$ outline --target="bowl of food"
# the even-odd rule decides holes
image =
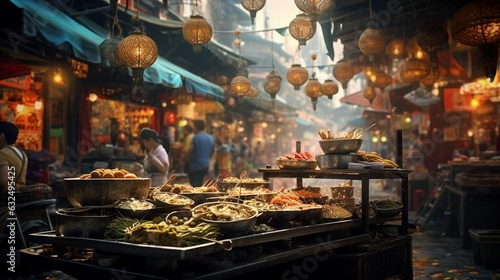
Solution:
[[[126,217],[139,219],[143,218],[155,210],[156,207],[154,203],[146,200],[140,200],[133,198],[127,198],[129,199],[124,199],[117,202],[115,206],[115,210],[122,215]]]
[[[401,213],[403,207],[402,203],[392,200],[386,199],[388,200],[377,200],[371,201],[371,205],[373,205],[376,210],[377,216],[384,217],[392,217],[397,215]]]
[[[66,212],[65,209],[59,209],[56,213],[56,235],[61,236],[72,237],[95,238],[103,238],[106,227],[109,225],[114,215],[112,214],[103,214],[99,212],[92,212],[76,213]]]
[[[152,195],[153,199],[153,202],[158,206],[171,209],[186,208],[190,208],[195,202],[194,200],[190,198],[183,195],[173,193],[165,192],[157,192]]]
[[[358,155],[355,153],[352,153],[348,154],[333,154],[317,155],[316,158],[318,165],[320,169],[347,169],[350,162],[357,162],[358,160]]]
[[[231,234],[248,232],[256,223],[259,213],[257,209],[251,206],[239,203],[229,202],[207,202],[209,203],[204,203],[197,206],[192,209],[193,217],[197,217],[203,221],[208,223],[212,223],[218,225],[222,233],[231,233]]]
[[[144,200],[147,198],[150,188],[151,182],[151,178],[90,178],[86,179],[74,178],[65,178],[63,182],[63,187],[66,197],[72,206],[76,207],[102,205],[112,204],[119,200],[130,198],[135,198],[140,200]]]
[[[363,139],[347,139],[339,138],[337,139],[331,139],[319,140],[320,147],[325,154],[346,154],[356,152],[360,149]]]
[[[277,158],[276,160],[276,164],[279,169],[303,170],[312,170],[316,169],[317,165],[317,163],[316,159],[299,160],[293,159],[287,159]]]

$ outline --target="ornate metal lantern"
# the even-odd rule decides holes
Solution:
[[[481,53],[481,58],[485,75],[493,81],[496,74],[498,59],[498,51],[500,39],[500,1],[496,0],[478,0],[467,4],[457,11],[453,17],[451,24],[451,34],[453,39],[460,43],[471,46],[477,46]]]
[[[193,46],[193,51],[198,54],[201,50],[201,47],[205,44],[211,40],[212,34],[212,27],[202,16],[198,15],[191,15],[189,20],[185,22],[182,29],[182,33],[185,40]]]
[[[139,28],[129,33],[129,35],[120,42],[118,46],[118,56],[123,63],[132,69],[133,77],[134,82],[142,81],[144,69],[149,67],[156,61],[158,54],[157,44],[143,32]]]
[[[405,44],[403,40],[401,39],[394,39],[388,44],[387,45],[386,50],[386,54],[391,58],[396,59],[403,58],[405,54]]]
[[[428,76],[431,72],[430,64],[426,61],[420,59],[412,58],[407,61],[401,66],[400,73],[400,77],[404,82],[411,83],[418,82],[422,79]]]
[[[438,71],[437,58],[437,52],[443,48],[447,44],[448,40],[448,34],[445,29],[437,28],[427,28],[417,34],[416,39],[417,43],[423,50],[429,54],[429,59],[431,66],[431,70],[434,72]]]
[[[239,73],[232,79],[231,84],[231,90],[233,94],[238,96],[239,97],[244,97],[249,91],[251,87],[251,85],[250,81],[246,78],[244,74],[240,73]]]
[[[258,90],[255,87],[251,86],[250,90],[248,92],[245,96],[251,98],[256,98],[259,94]]]
[[[293,64],[289,70],[288,68],[287,75],[287,79],[289,83],[293,85],[295,90],[300,90],[300,86],[306,83],[308,79],[309,75],[309,74],[305,68],[301,67],[301,65],[299,64]]]
[[[352,65],[346,61],[345,60],[341,60],[334,66],[333,71],[333,76],[341,83],[344,90],[344,94],[346,95],[347,93],[346,91],[348,82],[351,80],[354,75],[354,69]]]
[[[331,79],[327,79],[321,86],[321,91],[323,94],[323,95],[327,96],[328,99],[332,99],[333,95],[337,94],[339,89],[338,85],[332,80]]]
[[[121,42],[123,38],[119,37],[113,37],[106,39],[99,45],[99,49],[100,53],[103,58],[108,60],[112,66],[121,66],[125,65],[123,61],[120,58],[118,54],[118,46],[120,42]]]
[[[291,36],[295,39],[299,41],[299,45],[306,45],[306,41],[310,39],[315,35],[316,29],[316,22],[312,21],[306,14],[299,14],[290,22],[289,27],[289,31]]]
[[[374,87],[372,86],[367,86],[363,91],[363,96],[367,99],[369,100],[370,104],[373,104],[373,100],[374,100],[376,96],[376,92]]]
[[[269,94],[272,98],[274,98],[281,88],[282,77],[277,73],[273,70],[267,75],[265,82],[264,83],[264,91]]]
[[[358,42],[360,51],[367,56],[369,56],[372,61],[374,57],[380,55],[385,50],[387,42],[386,41],[386,36],[383,31],[379,30],[372,27],[368,27],[360,36]]]
[[[317,99],[322,95],[321,86],[322,88],[321,84],[316,78],[314,73],[307,83],[305,87],[305,92],[307,96],[311,99],[311,102],[313,106],[313,110],[316,110]]]
[[[325,14],[326,13],[333,7],[334,1],[335,0],[295,0],[295,3],[298,9],[305,13],[309,16],[311,20],[316,22],[318,19],[319,15]]]
[[[416,35],[408,40],[405,46],[406,53],[408,58],[414,58],[421,59],[427,61],[429,61],[429,54],[422,49],[418,44],[417,42]]]
[[[431,73],[419,81],[420,84],[424,86],[429,87],[433,86],[439,79],[440,75],[439,71],[431,71]]]
[[[374,87],[379,88],[383,91],[384,89],[392,83],[392,77],[383,71],[381,70],[377,71],[377,72],[370,76],[369,80],[371,85]]]
[[[266,1],[264,0],[241,0],[240,2],[243,7],[244,8],[248,11],[250,12],[252,26],[254,24],[254,20],[256,16],[256,12],[262,9],[265,5]]]

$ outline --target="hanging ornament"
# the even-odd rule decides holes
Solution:
[[[428,27],[423,30],[416,35],[416,39],[417,43],[423,50],[429,54],[429,60],[431,67],[432,72],[438,72],[438,67],[437,52],[445,47],[448,42],[448,34],[445,29],[434,27]]]
[[[376,92],[374,87],[372,86],[367,86],[363,91],[363,96],[367,99],[368,99],[371,105],[373,104],[373,100],[374,100],[376,96]]]
[[[299,41],[299,47],[302,45],[306,45],[307,40],[311,39],[315,35],[316,29],[316,22],[312,21],[306,14],[299,14],[290,22],[289,27],[289,31],[291,36],[295,39]]]
[[[211,25],[201,16],[198,13],[197,8],[198,4],[196,0],[195,6],[189,20],[184,23],[182,30],[184,40],[193,45],[193,52],[197,53],[201,52],[201,47],[210,41],[213,33]]]
[[[344,95],[347,95],[347,87],[348,83],[352,78],[354,75],[354,69],[352,65],[346,61],[345,60],[341,60],[334,66],[333,71],[333,76],[341,83],[344,90]]]
[[[301,86],[307,82],[309,75],[306,69],[300,66],[302,65],[298,64],[294,64],[288,69],[287,74],[287,79],[289,83],[293,85],[295,90],[300,90],[300,86]]]
[[[372,27],[368,27],[370,28],[365,29],[361,35],[360,35],[358,43],[360,51],[365,55],[369,57],[372,62],[375,58],[376,57],[383,53],[386,47],[386,36],[382,30],[376,29]]]
[[[456,12],[452,19],[451,26],[451,35],[454,40],[465,45],[478,47],[481,54],[481,59],[483,66],[484,74],[493,82],[497,72],[498,56],[498,52],[500,40],[500,1],[496,0],[478,0],[466,4]]]
[[[384,91],[385,87],[389,86],[392,82],[392,77],[383,71],[381,70],[379,70],[371,76],[370,77],[369,81],[372,87],[379,88],[383,91]]]
[[[265,5],[266,1],[264,0],[241,0],[240,2],[243,7],[244,8],[248,11],[250,12],[251,22],[252,25],[254,25],[254,20],[256,16],[256,12],[262,9]]]
[[[119,23],[116,7],[113,8],[114,2],[117,0],[113,0],[110,3],[111,8],[115,14],[113,25],[111,29],[111,38],[105,39],[99,46],[99,51],[102,57],[110,62],[111,66],[116,66],[116,67],[125,65],[123,61],[120,58],[118,54],[118,45],[123,39],[122,33],[123,31]],[[115,28],[118,29],[118,33],[115,36]]]
[[[248,79],[243,72],[244,72],[243,65],[241,57],[241,46],[242,45],[238,44],[239,59],[238,64],[238,73],[232,80],[230,85],[231,89],[231,92],[235,95],[237,95],[240,101],[242,101],[244,96],[250,91],[251,85],[250,81]],[[238,31],[238,30],[234,32],[234,33],[237,38],[238,42],[239,40],[240,31]]]
[[[427,61],[430,61],[429,54],[422,49],[418,44],[417,41],[416,36],[412,36],[408,41],[405,46],[406,54],[409,59],[413,58],[420,59]]]
[[[386,53],[390,58],[397,59],[403,58],[405,54],[405,45],[404,40],[396,38],[398,39],[393,39],[388,45],[387,43],[386,52]]]
[[[300,10],[308,15],[312,21],[317,22],[320,15],[324,14],[330,11],[333,6],[334,2],[334,0],[295,0],[295,4],[299,10]]]
[[[323,95],[327,96],[328,99],[332,99],[333,95],[337,94],[339,89],[338,85],[332,80],[331,79],[327,79],[321,86],[321,91],[323,94]]]
[[[310,78],[305,87],[305,93],[311,100],[313,107],[314,112],[316,109],[317,101],[318,97],[322,96],[321,87],[321,83],[319,83],[315,76],[314,72],[311,78]]]
[[[419,81],[427,76],[431,73],[431,69],[430,64],[426,61],[420,59],[412,58],[407,61],[401,66],[400,71],[400,77],[404,82],[409,83],[414,83]]]
[[[432,87],[436,82],[438,82],[440,76],[440,72],[438,71],[431,71],[431,73],[425,77],[420,80],[419,83],[424,86],[428,87]]]
[[[272,99],[274,99],[281,88],[282,77],[277,73],[273,70],[267,75],[267,76],[264,83],[264,91],[270,95]]]

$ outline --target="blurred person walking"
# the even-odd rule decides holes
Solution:
[[[156,131],[149,128],[143,128],[140,132],[139,137],[140,141],[147,151],[146,155],[143,161],[143,166],[139,164],[135,164],[133,172],[140,177],[147,177],[151,178],[151,186],[154,187],[163,185],[168,180],[169,162],[169,156],[162,144],[163,144]]]
[[[214,152],[215,147],[215,143],[213,137],[205,132],[205,122],[202,120],[195,120],[193,123],[194,135],[191,141],[190,149],[188,154],[189,162],[189,170],[188,175],[190,182],[191,186],[197,187],[202,186],[204,181],[205,176],[208,174],[210,164],[210,160]]]

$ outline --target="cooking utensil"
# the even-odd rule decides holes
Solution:
[[[106,228],[112,220],[113,215],[80,215],[76,213],[67,213],[65,209],[59,209],[56,213],[56,234],[60,236],[74,237],[93,238],[104,238],[104,232]]]
[[[228,196],[231,196],[235,189],[240,185],[246,174],[246,170],[243,170],[240,175],[238,183],[237,183],[233,189],[231,189],[231,191]],[[238,197],[238,201],[240,201],[241,192],[241,188],[240,187]]]
[[[333,139],[319,140],[320,147],[325,154],[347,154],[352,152],[356,152],[360,149],[363,139],[344,139],[338,138],[340,139]]]
[[[215,187],[216,187],[220,180],[222,179],[223,175],[221,174],[219,174],[214,182],[208,186]]]
[[[355,152],[350,154],[333,154],[317,155],[316,158],[318,165],[320,169],[347,169],[348,167],[349,162],[357,162],[358,160],[358,156]]]

